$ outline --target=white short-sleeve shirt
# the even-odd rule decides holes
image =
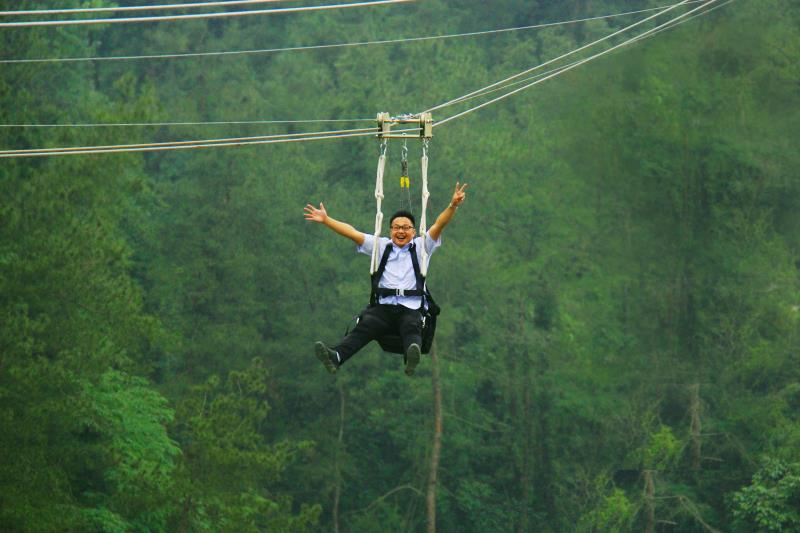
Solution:
[[[410,251],[410,243],[402,247],[398,247],[392,243],[391,239],[380,236],[379,241],[378,258],[382,258],[387,246],[393,246],[388,258],[384,272],[379,282],[379,287],[410,290],[416,289],[416,281]],[[421,305],[421,296],[403,296],[394,295],[379,297],[379,304],[401,305],[413,309],[418,309]],[[364,234],[364,243],[356,248],[358,252],[371,255],[374,243],[374,235]],[[437,240],[432,239],[427,231],[424,240],[425,248],[429,256],[441,245],[441,237]],[[417,236],[413,241],[419,264],[422,268],[421,247],[423,243],[423,237]]]

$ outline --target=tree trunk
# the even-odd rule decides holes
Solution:
[[[692,455],[692,470],[699,470],[701,466],[701,429],[700,406],[700,397],[699,393],[700,387],[699,383],[695,383],[690,386],[690,399],[691,421]]]
[[[436,345],[434,341],[430,351],[431,364],[432,370],[432,382],[434,406],[434,428],[432,448],[428,481],[427,486],[427,533],[435,533],[436,529],[436,492],[438,480],[438,470],[441,447],[442,425],[441,390],[439,379],[439,374],[438,359],[436,355]]]
[[[526,533],[529,529],[529,510],[531,499],[532,478],[531,473],[531,444],[533,439],[532,430],[533,423],[532,417],[531,381],[529,352],[525,341],[527,320],[525,306],[526,299],[522,298],[519,303],[519,321],[517,334],[521,340],[519,352],[515,358],[521,360],[521,369],[515,370],[514,375],[521,375],[522,379],[521,403],[520,407],[521,413],[520,419],[521,427],[517,428],[522,439],[522,447],[519,468],[520,468],[519,477],[521,492],[521,504],[518,529],[518,533]]]
[[[341,455],[343,452],[343,436],[345,412],[345,393],[340,381],[338,387],[340,402],[340,421],[337,446],[335,460],[335,489],[334,494],[333,517],[334,533],[339,533],[339,508],[342,482],[341,475]]]
[[[522,419],[523,426],[522,431],[523,438],[520,479],[521,489],[521,497],[522,503],[520,513],[519,533],[524,533],[528,531],[529,525],[529,503],[531,499],[531,480],[530,467],[531,441],[532,437],[531,432],[531,398],[530,383],[528,371],[528,366],[526,363],[523,382],[523,401],[522,410],[523,414]]]
[[[533,469],[534,473],[535,499],[540,502],[540,508],[549,523],[554,524],[557,516],[555,497],[556,492],[553,488],[554,471],[550,443],[549,412],[552,406],[551,395],[545,378],[540,385],[540,390],[535,397],[536,411],[536,434],[531,437],[535,462]],[[541,358],[542,362],[540,371],[543,376],[546,371],[546,354],[542,353]]]
[[[654,470],[644,470],[643,473],[645,485],[644,491],[646,511],[646,533],[655,533],[655,511],[654,506],[655,502],[654,498],[655,492],[653,477]]]
[[[191,508],[191,497],[187,497],[184,501],[182,509],[180,524],[179,533],[187,533],[189,526],[189,516]]]

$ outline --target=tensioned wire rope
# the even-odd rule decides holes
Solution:
[[[683,0],[677,3],[660,10],[659,12],[635,22],[623,28],[580,47],[540,64],[515,74],[511,76],[482,88],[430,108],[423,111],[429,113],[441,109],[459,102],[467,98],[515,79],[554,63],[563,59],[628,31],[642,24],[659,17],[664,14],[686,4],[691,0]]]
[[[356,42],[350,43],[337,43],[277,48],[230,51],[202,52],[119,56],[107,56],[63,58],[0,59],[0,63],[5,64],[23,63],[105,61],[165,59],[261,54],[297,51],[304,51],[348,47],[390,44],[395,44],[488,35],[543,28],[620,17],[664,9],[665,6],[657,7],[597,16],[523,26],[471,32],[430,36]],[[686,3],[698,3],[705,0],[691,0]]]
[[[489,105],[497,102],[519,92],[552,78],[620,48],[635,42],[659,30],[673,25],[680,20],[719,1],[720,0],[708,0],[704,4],[682,14],[639,35],[579,61],[571,65],[565,67],[553,73],[493,99],[434,123],[433,127],[440,126],[448,122]],[[497,84],[493,84],[490,88]],[[470,93],[470,96],[475,93]]]
[[[560,71],[576,66],[585,60],[579,59],[568,64],[559,66],[523,79],[507,83],[490,89],[484,88],[453,100],[447,105],[453,105],[477,98],[515,86],[539,79],[552,73],[560,73]],[[678,20],[672,20],[646,34],[639,35],[631,39],[627,44],[632,44],[639,40],[648,39],[662,32],[687,22],[697,17],[702,16],[726,5],[735,0],[726,0],[724,3],[717,5],[706,10]],[[530,72],[544,65],[543,64],[525,72]],[[708,0],[700,0],[704,2],[708,2]],[[696,1],[687,3],[698,3]]]
[[[370,127],[369,131],[357,130],[346,130],[265,136],[250,140],[255,138],[216,139],[207,141],[185,141],[169,143],[152,143],[148,145],[120,145],[100,147],[90,147],[20,150],[0,151],[0,157],[22,157],[31,156],[108,153],[116,152],[168,150],[226,146],[241,146],[253,144],[262,144],[361,136],[374,136],[374,131]],[[558,69],[552,74],[487,102],[434,124],[435,127],[523,90],[594,59],[621,47],[652,35],[662,30],[678,25],[688,16],[718,1],[719,0],[708,0],[701,6],[674,18],[656,27],[602,52]],[[704,14],[712,10],[707,10],[699,14]],[[724,5],[733,1],[728,0]],[[403,131],[416,131],[414,130],[399,130]]]
[[[80,154],[95,153],[106,153],[122,151],[147,151],[226,146],[241,146],[251,144],[260,144],[309,140],[313,140],[359,136],[370,136],[375,133],[371,128],[361,130],[342,130],[330,132],[314,132],[245,138],[221,139],[215,139],[207,141],[185,141],[169,143],[156,143],[136,145],[125,145],[90,147],[83,147],[64,149],[42,149],[7,151],[0,152],[0,157],[18,157],[31,156]],[[691,12],[675,18],[647,32],[651,34],[672,24],[691,13]],[[576,66],[610,51],[607,50],[600,54],[572,64]],[[628,44],[644,37],[644,33],[617,46]],[[697,10],[717,0],[711,0]],[[499,97],[503,98],[517,91]],[[556,73],[566,70],[566,66]]]
[[[53,128],[64,127],[77,128],[100,127],[154,127],[177,126],[218,125],[256,125],[279,124],[324,123],[341,123],[374,122],[375,118],[347,118],[345,119],[311,119],[289,120],[262,120],[240,121],[209,121],[187,122],[158,122],[136,123],[84,123],[36,124],[0,124],[0,128],[10,128],[14,127],[23,128],[33,128],[42,127]]]
[[[224,0],[226,1],[199,2],[191,3],[156,5],[128,6],[81,8],[47,9],[39,10],[0,11],[0,16],[21,16],[40,15],[75,14],[136,11],[150,11],[176,9],[184,9],[218,7],[227,7],[234,6],[281,2],[291,0]]]
[[[584,58],[565,65],[563,65],[532,76],[490,89],[484,88],[469,94],[465,95],[447,103],[447,105],[452,105],[484,96],[491,93],[499,91],[528,82],[532,80],[536,80],[552,73],[560,74],[562,70],[568,70],[585,62]],[[635,37],[623,44],[632,44],[640,40],[648,39],[662,32],[673,28],[689,21],[693,19],[707,14],[733,2],[735,0],[727,0],[721,4],[709,8],[704,11],[696,12],[697,8],[691,12],[691,16],[687,13],[665,23],[656,28]],[[539,68],[544,65],[540,65],[517,75],[522,74]],[[711,3],[706,0],[701,0],[708,3],[698,9],[701,9]],[[540,82],[537,82],[530,85],[535,85]],[[548,76],[548,79],[553,76]]]
[[[200,140],[129,144],[119,145],[104,145],[80,147],[10,150],[0,152],[0,154],[28,154],[32,153],[41,154],[64,152],[84,152],[97,150],[108,151],[124,150],[134,148],[143,148],[173,146],[178,146],[244,142],[273,139],[288,139],[309,136],[323,136],[331,134],[374,133],[375,128],[360,128],[341,130],[268,135]]]
[[[248,10],[213,13],[207,13],[161,16],[115,18],[97,19],[80,19],[45,21],[31,21],[0,23],[0,28],[79,25],[125,23],[174,21],[230,17],[237,17],[253,15],[283,14],[290,13],[365,7],[411,2],[416,0],[372,0],[370,1],[347,4],[340,4],[283,8],[260,10]]]
[[[194,54],[143,56],[130,56],[95,58],[77,58],[13,60],[0,60],[1,63],[48,62],[154,58],[230,54],[252,53],[272,51],[307,50],[307,49],[410,42],[425,40],[482,35],[555,26],[623,16],[664,9],[664,5],[660,7],[576,19],[511,28],[435,36],[354,43],[348,43],[277,49],[233,52],[215,52]],[[283,124],[317,122],[370,122],[375,119],[351,119],[283,120],[239,121],[172,122],[134,123],[89,123],[67,124],[0,124],[0,127],[122,127],[218,125],[267,124]],[[497,88],[492,89],[476,94],[459,98],[451,103],[464,101],[497,91],[541,77],[564,67],[558,67],[525,79]],[[705,0],[688,0],[687,4],[701,2]]]
[[[0,158],[52,156],[86,154],[97,154],[131,152],[160,151],[217,147],[243,146],[282,143],[321,140],[335,138],[364,137],[375,137],[375,128],[369,128],[362,131],[341,130],[321,132],[310,132],[298,134],[283,134],[271,136],[262,136],[252,140],[254,138],[239,138],[193,141],[182,141],[167,143],[156,143],[133,145],[118,145],[62,148],[17,150],[10,150],[0,151]],[[395,132],[400,133],[409,132],[418,133],[418,129],[403,129]]]

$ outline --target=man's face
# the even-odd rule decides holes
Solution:
[[[391,238],[394,244],[401,247],[404,246],[413,240],[415,233],[411,220],[405,217],[397,217],[392,221],[390,231],[391,229]]]

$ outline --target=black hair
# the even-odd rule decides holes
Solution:
[[[413,226],[417,225],[416,224],[414,215],[410,211],[406,210],[399,210],[393,214],[390,219],[390,227],[395,218],[402,217],[407,218],[411,220]]]

